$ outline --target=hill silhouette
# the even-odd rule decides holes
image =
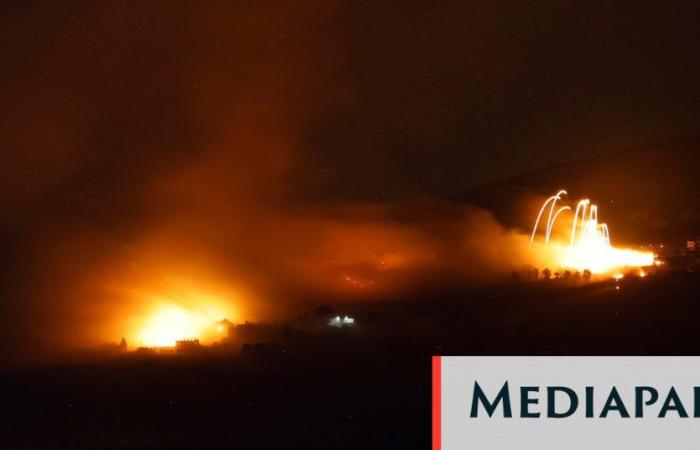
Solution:
[[[687,137],[664,141],[592,158],[555,165],[515,177],[493,183],[453,196],[453,200],[470,203],[490,210],[506,225],[525,229],[530,227],[540,201],[560,189],[568,190],[570,201],[586,198],[599,205],[601,221],[610,223],[615,241],[662,242],[700,236],[700,134]]]

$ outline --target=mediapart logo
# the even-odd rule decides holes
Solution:
[[[433,357],[433,449],[518,449],[522,450],[575,449],[696,449],[700,437],[700,366],[700,357]]]
[[[570,417],[577,412],[580,404],[579,395],[574,389],[562,386],[548,386],[544,388],[537,386],[520,386],[519,391],[519,418],[538,418],[543,417],[560,419]],[[630,415],[630,410],[615,386],[610,389],[601,411],[597,413],[594,406],[595,386],[586,386],[583,394],[585,414],[585,418],[606,418],[611,414],[617,414],[623,418],[645,418],[645,407],[656,404],[659,399],[659,390],[650,386],[638,386],[634,388],[633,409],[633,416]],[[500,405],[503,418],[514,418],[509,383],[505,382],[503,386],[493,400],[490,400],[479,384],[475,380],[469,417],[477,419],[481,405],[489,417],[493,417]],[[688,418],[688,413],[675,388],[671,387],[666,395],[662,405],[656,417],[665,418],[669,412],[675,412],[679,417]],[[700,418],[700,412],[698,408],[700,400],[700,387],[693,387],[694,408],[693,417]],[[545,414],[535,409],[541,403],[538,394],[542,391],[546,391],[546,403]],[[558,403],[566,403],[563,410],[557,408]]]

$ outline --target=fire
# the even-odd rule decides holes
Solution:
[[[224,318],[220,312],[211,308],[187,308],[172,304],[163,304],[158,307],[145,319],[137,336],[137,340],[141,345],[149,347],[174,347],[177,341],[187,339],[208,339],[214,330],[218,331],[215,324]]]
[[[228,335],[228,321],[237,321],[245,311],[245,297],[243,292],[230,289],[211,283],[195,282],[190,279],[178,278],[171,278],[170,282],[147,288],[138,288],[128,291],[138,305],[128,309],[120,322],[118,333],[125,337],[131,348],[144,347],[174,347],[178,341],[196,339],[205,344],[215,343]]]
[[[530,242],[534,242],[542,218],[548,207],[547,221],[544,233],[544,243],[551,246],[556,259],[555,263],[561,267],[582,271],[587,269],[596,274],[605,273],[624,268],[650,266],[655,264],[653,253],[613,247],[611,243],[609,230],[607,224],[598,222],[598,207],[587,199],[581,200],[577,203],[575,210],[568,206],[562,206],[557,209],[556,205],[568,193],[561,189],[558,193],[548,198],[541,207],[533,228]],[[557,242],[551,242],[552,232],[557,219],[564,211],[573,211],[573,222],[570,233],[568,245]]]
[[[171,305],[167,305],[161,307],[148,319],[143,328],[139,337],[141,342],[146,346],[155,347],[174,346],[176,341],[196,336],[196,327],[194,321],[187,311],[182,308]]]

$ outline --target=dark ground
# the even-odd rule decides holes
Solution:
[[[614,281],[567,286],[562,282],[508,282],[501,285],[444,290],[406,301],[355,306],[359,326],[352,330],[298,336],[277,344],[236,354],[183,357],[123,356],[97,362],[5,370],[0,378],[0,447],[10,449],[152,449],[314,449],[318,448],[387,449],[430,448],[430,356],[434,354],[491,355],[700,355],[700,275],[694,273],[661,273],[644,279],[625,277],[616,291]]]

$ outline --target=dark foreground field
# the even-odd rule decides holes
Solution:
[[[430,446],[430,356],[434,354],[489,355],[700,355],[700,275],[683,273],[668,273],[642,279],[626,277],[616,291],[614,281],[566,286],[561,283],[505,283],[499,286],[445,290],[406,301],[354,306],[359,325],[352,330],[298,336],[276,344],[240,353],[185,357],[122,356],[98,362],[5,370],[0,379],[0,448],[15,449],[152,449],[314,449],[318,448],[387,449],[424,449]]]

